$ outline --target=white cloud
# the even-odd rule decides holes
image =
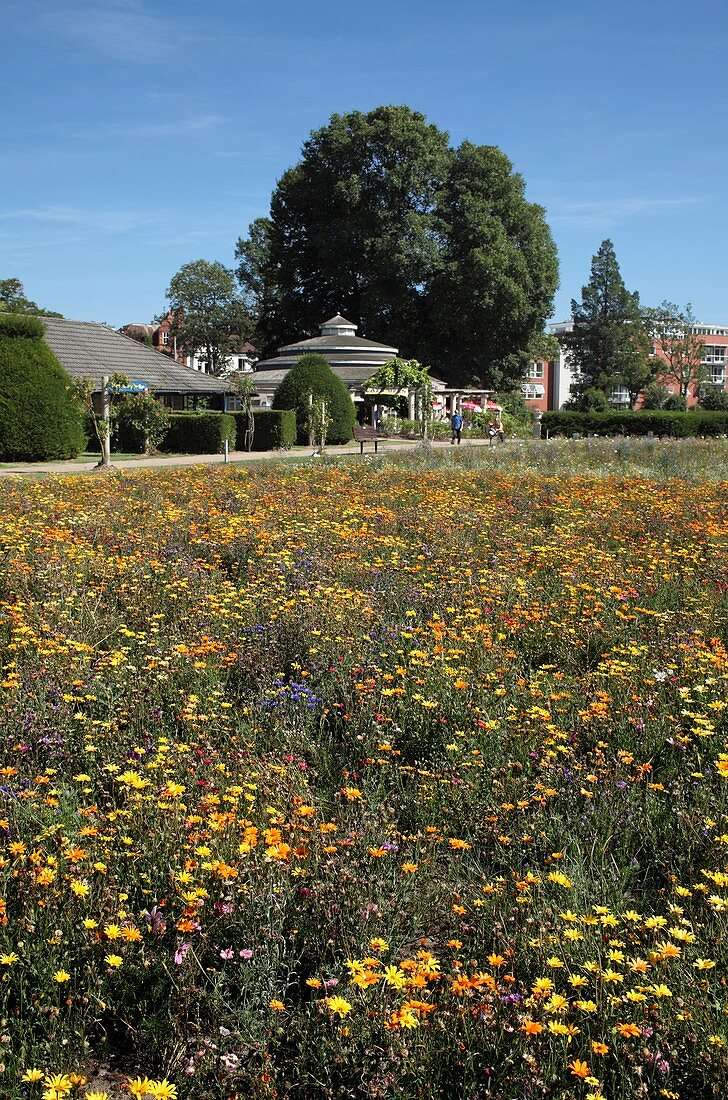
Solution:
[[[137,211],[109,210],[91,210],[60,205],[34,208],[19,209],[0,213],[0,220],[27,220],[40,222],[71,225],[102,232],[113,233],[126,232],[149,222],[149,216]]]
[[[177,49],[176,25],[173,20],[162,19],[145,11],[144,5],[133,0],[98,0],[89,4],[64,5],[60,10],[45,14],[43,21],[54,36],[98,56],[104,56],[117,60],[147,63],[169,57]]]
[[[610,199],[576,202],[556,202],[549,205],[547,217],[551,224],[564,224],[580,228],[603,229],[612,227],[628,218],[640,215],[652,215],[703,203],[707,199],[700,197],[687,197],[676,199],[651,198]]]

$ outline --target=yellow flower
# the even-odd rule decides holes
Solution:
[[[42,1070],[35,1068],[29,1068],[22,1076],[21,1080],[25,1082],[35,1082],[41,1080],[44,1075]]]
[[[148,1094],[155,1098],[155,1100],[176,1100],[177,1096],[177,1089],[175,1085],[170,1083],[166,1078],[159,1082],[151,1081],[149,1083]]]
[[[396,989],[402,989],[406,982],[406,974],[395,965],[390,965],[385,968],[383,977],[386,984]]]
[[[0,964],[7,966],[19,961],[19,957],[14,951],[7,954],[0,955]]]
[[[144,1078],[138,1077],[134,1079],[129,1078],[125,1086],[133,1097],[139,1098],[150,1094],[151,1081],[146,1077]]]
[[[352,1005],[342,997],[338,996],[331,996],[324,999],[324,1003],[331,1013],[343,1017],[352,1010]]]
[[[61,1096],[66,1093],[71,1091],[73,1087],[73,1083],[70,1076],[66,1074],[57,1074],[53,1075],[48,1075],[44,1076],[43,1083],[46,1089],[50,1092],[54,1092]]]
[[[85,1100],[109,1100],[109,1096],[108,1092],[95,1090],[96,1091],[87,1092],[85,1095]]]
[[[105,961],[109,966],[113,968],[117,968],[121,966],[123,962],[123,958],[115,954],[110,954],[105,956]]]
[[[271,999],[269,1002],[269,1008],[275,1011],[285,1011],[285,1004],[281,1001],[277,999]]]
[[[70,980],[70,974],[64,970],[59,970],[54,973],[54,979],[57,983],[61,984],[66,982]]]

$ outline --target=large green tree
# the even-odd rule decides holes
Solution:
[[[550,314],[558,281],[556,250],[542,208],[526,201],[524,181],[500,149],[463,142],[451,157],[449,172],[438,197],[439,262],[428,295],[427,324],[428,358],[437,373],[457,364],[456,376],[463,380],[482,380],[499,389],[521,380],[530,359],[529,348],[535,334],[542,332],[545,321]]]
[[[363,333],[396,346],[432,366],[435,373],[449,380],[477,379],[499,386],[509,374],[515,379],[523,368],[508,357],[522,352],[549,315],[558,280],[556,251],[541,208],[525,201],[523,182],[500,150],[465,143],[454,151],[446,134],[407,106],[384,106],[368,112],[335,116],[304,143],[301,161],[283,175],[272,195],[270,217],[257,220],[237,245],[238,275],[243,291],[258,320],[258,339],[266,351],[305,334],[314,335],[324,318],[339,311],[358,323]]]
[[[44,309],[26,297],[22,282],[14,277],[6,279],[0,279],[0,313],[6,313],[26,315],[39,315],[55,317],[62,317],[60,313]]]
[[[224,368],[228,358],[250,334],[251,323],[247,309],[238,292],[233,273],[218,262],[212,262],[201,259],[184,265],[172,278],[166,293],[172,313],[171,331],[177,342],[188,354],[200,356],[208,363],[210,373],[219,374]]]
[[[685,397],[711,379],[711,368],[704,362],[705,348],[703,336],[696,331],[697,320],[689,303],[684,309],[668,301],[663,301],[659,307],[645,308],[644,315],[646,329],[654,345],[660,368],[660,375],[666,380],[676,384],[680,395]]]
[[[589,283],[582,288],[581,302],[572,300],[573,331],[563,336],[577,378],[575,391],[586,398],[591,390],[609,395],[614,388],[623,387],[629,392],[630,404],[634,404],[639,393],[655,376],[657,368],[649,356],[649,343],[646,336],[638,293],[628,291],[623,281],[612,241],[604,240],[592,261]]]

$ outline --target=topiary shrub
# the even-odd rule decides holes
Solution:
[[[306,354],[299,359],[277,388],[272,405],[274,410],[295,409],[297,430],[297,443],[305,446],[309,441],[309,396],[323,398],[326,402],[326,411],[330,421],[327,433],[327,442],[334,444],[347,443],[352,438],[355,412],[352,400],[344,384],[333,371],[324,357],[316,354]]]
[[[230,450],[234,449],[236,440],[236,426],[234,416],[228,413],[208,412],[204,413],[181,413],[171,414],[169,427],[159,450],[187,454],[213,454],[222,453],[226,439]]]
[[[252,445],[252,451],[264,451],[290,447],[296,443],[296,415],[294,410],[290,409],[277,410],[267,409],[254,409],[254,431]],[[236,420],[238,427],[238,438],[242,438],[246,423],[246,415],[243,411],[232,413]]]
[[[35,317],[0,314],[0,459],[7,461],[41,461],[75,457],[85,445],[81,411],[72,394],[72,381],[45,342],[43,323]]]

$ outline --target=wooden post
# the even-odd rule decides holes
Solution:
[[[101,469],[110,468],[111,464],[110,457],[110,430],[111,400],[109,390],[109,376],[103,376],[102,381],[102,422],[103,426],[101,434],[100,444],[101,448],[101,459],[96,468]]]

